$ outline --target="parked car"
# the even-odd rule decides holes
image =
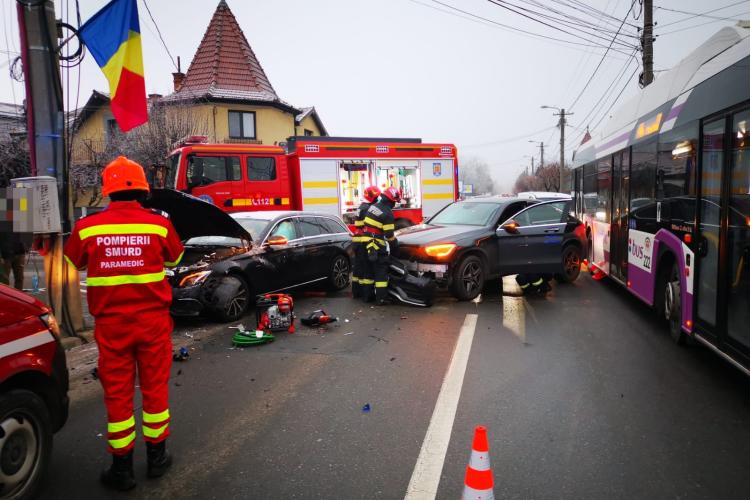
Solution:
[[[448,287],[453,296],[461,300],[471,300],[480,293],[486,281],[506,275],[522,273],[554,273],[559,281],[572,282],[578,277],[582,255],[586,245],[584,225],[571,215],[572,201],[568,199],[538,203],[530,199],[495,197],[485,197],[456,202],[446,207],[425,223],[398,231],[399,257],[411,272],[433,276],[439,285]]]
[[[183,259],[177,268],[168,272],[169,280],[173,288],[172,312],[176,315],[197,315],[205,312],[225,322],[235,321],[245,313],[258,294],[283,291],[306,285],[322,285],[334,291],[345,289],[349,284],[352,258],[351,233],[341,220],[330,214],[295,211],[236,212],[230,215],[209,203],[186,194],[170,190],[155,190],[147,205],[168,212],[176,230],[183,240],[186,248]]]
[[[35,494],[48,467],[52,446],[53,434],[62,428],[68,417],[68,376],[65,355],[59,340],[59,327],[49,308],[35,298],[7,286],[0,285],[0,479],[0,497],[5,498],[30,498]]]
[[[516,194],[516,198],[526,199],[530,199],[540,201],[565,200],[569,200],[573,198],[568,194],[555,192],[535,191],[529,191],[525,192],[520,192]]]

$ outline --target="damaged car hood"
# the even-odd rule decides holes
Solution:
[[[153,189],[148,199],[144,204],[145,207],[160,210],[169,214],[172,223],[180,237],[184,241],[195,237],[212,236],[222,236],[241,239],[247,241],[252,241],[251,235],[234,219],[228,214],[215,205],[185,193],[169,189]]]

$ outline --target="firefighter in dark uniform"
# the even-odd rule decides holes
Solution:
[[[543,274],[520,274],[516,276],[516,280],[520,287],[524,295],[529,295],[533,293],[539,293],[543,295],[550,291],[551,287],[549,284],[550,276]]]
[[[372,204],[376,202],[381,192],[377,186],[369,186],[364,191],[364,196],[365,202],[359,206],[356,219],[354,223],[355,228],[352,239],[354,251],[354,263],[352,275],[352,293],[354,298],[361,298],[366,299],[368,294],[366,291],[372,288],[374,282],[367,272],[368,267],[366,246],[370,239],[364,232],[364,221],[365,215]]]
[[[398,242],[394,235],[395,227],[395,222],[392,210],[396,203],[400,201],[400,194],[397,188],[391,187],[383,191],[378,202],[372,205],[365,214],[364,223],[365,233],[370,239],[366,246],[370,273],[374,282],[374,296],[378,304],[385,304],[387,296],[389,255],[398,255]],[[367,294],[371,296],[371,290]]]

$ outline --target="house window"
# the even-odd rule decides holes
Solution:
[[[229,134],[231,138],[238,138],[255,139],[256,137],[255,122],[255,113],[253,112],[229,111]]]
[[[268,181],[276,179],[276,174],[275,159],[272,157],[259,158],[261,157],[247,157],[247,179],[250,181]]]
[[[304,129],[304,136],[314,136],[313,131],[312,131],[308,129]]]
[[[111,140],[117,136],[118,130],[119,132],[117,123],[115,119],[107,119],[105,124],[106,126],[106,139]]]

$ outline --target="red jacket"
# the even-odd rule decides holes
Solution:
[[[165,267],[175,267],[182,258],[183,248],[179,237],[167,216],[144,208],[135,201],[113,202],[103,211],[80,219],[76,224],[73,232],[65,245],[64,254],[69,263],[79,269],[87,268],[87,295],[90,313],[96,318],[97,322],[122,321],[124,316],[129,316],[136,322],[139,314],[168,310],[172,300],[171,288],[165,277]]]

